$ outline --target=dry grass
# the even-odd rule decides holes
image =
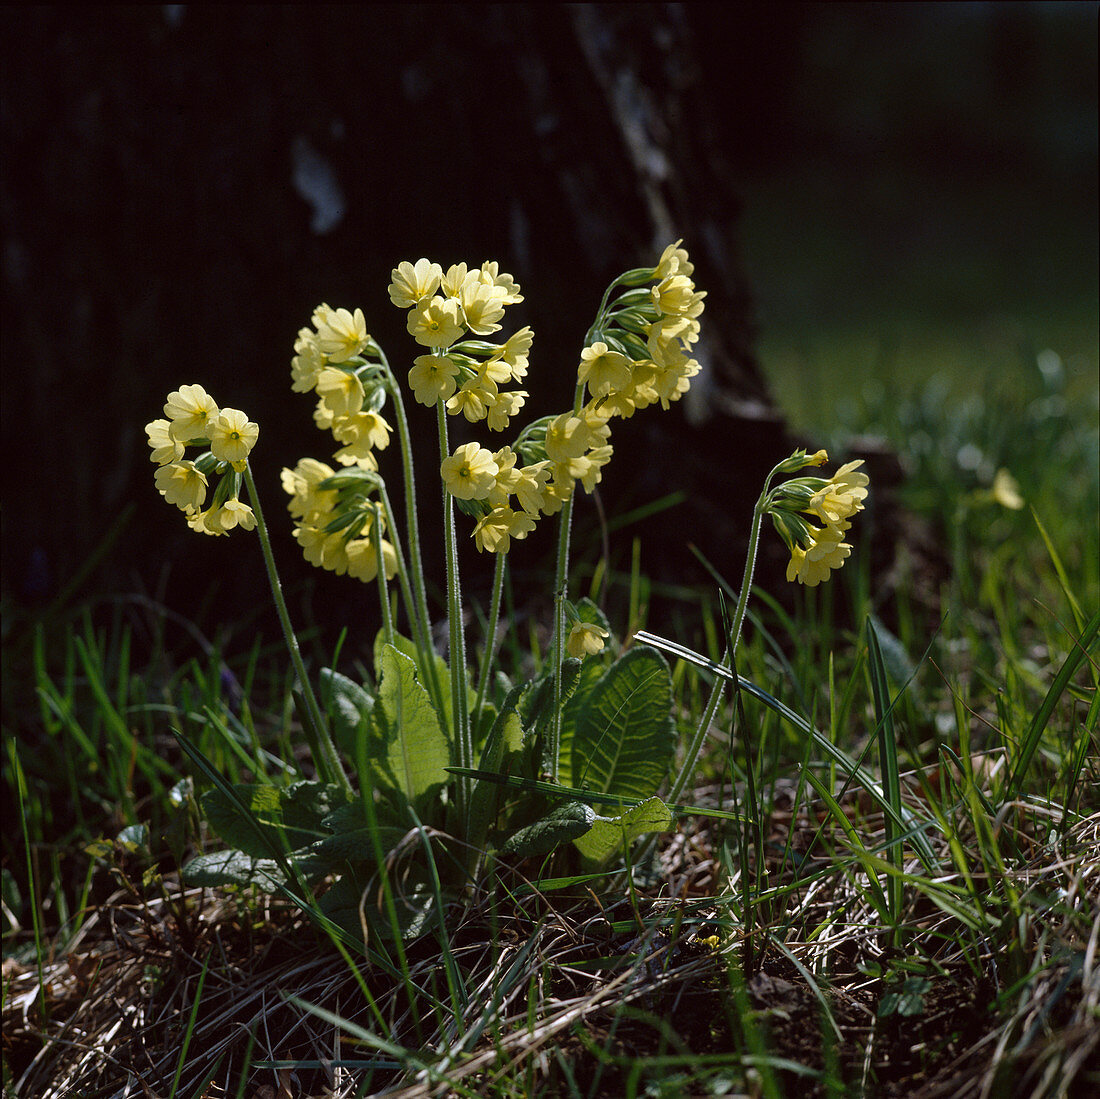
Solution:
[[[754,942],[746,944],[735,916],[739,882],[723,871],[722,837],[711,820],[685,827],[665,844],[653,884],[608,906],[582,890],[555,894],[528,888],[517,870],[500,871],[508,890],[483,893],[445,915],[450,949],[464,980],[465,1001],[452,1010],[435,938],[426,936],[410,947],[408,982],[393,981],[376,967],[356,972],[296,914],[253,897],[232,899],[170,884],[156,900],[121,891],[92,912],[74,941],[39,969],[4,963],[4,1051],[16,1079],[12,1096],[60,1097],[244,1096],[250,1099],[297,1099],[304,1096],[623,1095],[663,1078],[668,1094],[711,1094],[720,1077],[734,1093],[948,1097],[1084,1095],[1100,1069],[1100,813],[1074,824],[1060,844],[1036,844],[1006,871],[1026,905],[1020,927],[965,929],[918,889],[907,894],[905,959],[920,959],[921,1010],[909,1015],[882,1011],[892,984],[888,964],[899,959],[861,888],[860,872],[839,848],[805,865],[800,885],[792,865],[772,859],[756,917],[768,919]],[[777,842],[815,825],[812,803],[792,814],[777,807],[770,835]],[[1028,837],[1044,822],[1045,807],[1022,803],[1003,824]],[[875,819],[858,821],[871,847]]]

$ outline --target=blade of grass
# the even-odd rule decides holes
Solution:
[[[865,623],[869,657],[868,661],[878,733],[881,776],[886,796],[894,812],[884,816],[887,857],[895,872],[887,877],[887,894],[892,924],[890,935],[891,947],[899,948],[902,931],[902,906],[903,900],[900,874],[903,863],[903,853],[897,838],[897,822],[903,815],[895,729],[892,716],[896,699],[891,700],[886,670],[876,628],[872,619],[869,615]]]
[[[1016,761],[1005,789],[1005,801],[1012,801],[1020,796],[1024,779],[1055,708],[1081,663],[1087,657],[1100,629],[1100,611],[1096,611],[1067,655],[1030,724],[1020,745]]]

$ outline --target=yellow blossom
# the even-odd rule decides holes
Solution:
[[[578,622],[573,625],[567,640],[566,648],[569,655],[576,658],[582,658],[588,655],[594,655],[602,650],[609,634],[607,630],[597,624],[585,622]]]
[[[433,348],[441,348],[449,346],[459,339],[464,331],[460,318],[460,306],[457,300],[431,297],[414,306],[409,312],[407,324],[408,333],[421,345]]]
[[[403,260],[392,272],[389,292],[392,303],[399,308],[410,308],[434,294],[439,287],[442,274],[441,266],[422,257],[415,265]]]
[[[309,328],[301,328],[294,346],[295,355],[291,361],[292,384],[292,392],[308,392],[315,387],[318,375],[325,365],[325,358],[317,341],[317,334]]]
[[[498,322],[503,316],[504,311],[503,292],[498,290],[494,284],[481,282],[479,271],[468,273],[460,288],[458,298],[461,304],[466,326],[473,333],[479,335],[487,335],[500,330],[501,326]]]
[[[366,346],[370,338],[366,330],[364,314],[361,309],[356,309],[354,314],[343,308],[328,311],[318,328],[317,343],[320,350],[330,362],[343,363],[360,354]]]
[[[666,247],[654,272],[654,277],[661,281],[669,275],[678,274],[691,276],[694,270],[694,266],[689,260],[687,251],[680,247],[682,240],[677,240],[676,242]]]
[[[348,575],[364,582],[370,582],[376,579],[378,571],[378,557],[375,539],[372,532],[371,536],[349,540],[346,544],[345,551],[348,563],[347,568]],[[388,580],[396,576],[398,565],[395,547],[383,538],[380,544],[385,575]]]
[[[492,453],[475,442],[458,446],[453,455],[441,462],[441,475],[448,492],[457,499],[485,499],[494,488],[498,467]]]
[[[631,360],[619,352],[610,350],[605,342],[599,341],[581,350],[581,362],[578,368],[578,384],[587,384],[589,394],[594,398],[608,395],[614,392],[627,389],[632,379]]]
[[[493,509],[479,520],[472,533],[478,550],[501,553],[508,553],[511,538],[523,539],[535,526],[535,520],[524,511],[517,512],[506,506],[502,506]]]
[[[504,431],[508,426],[510,418],[518,413],[525,403],[527,395],[525,391],[513,391],[505,393],[500,393],[486,401],[487,415],[487,425],[491,431]]]
[[[323,490],[318,487],[321,482],[334,474],[334,470],[326,464],[311,458],[300,459],[294,470],[284,468],[281,473],[281,482],[284,489],[292,498],[288,506],[291,515],[302,520],[307,524],[316,524],[318,519],[329,514],[338,497],[335,490]]]
[[[523,510],[534,516],[544,508],[546,492],[546,484],[550,476],[550,463],[544,461],[520,468],[517,472],[519,477],[512,483],[511,488]]]
[[[492,354],[486,365],[500,363],[506,364],[512,380],[519,381],[526,375],[529,363],[529,354],[533,340],[533,331],[528,325],[516,332]],[[494,376],[494,380],[503,381],[503,377],[499,378]]]
[[[321,529],[307,525],[298,525],[294,531],[294,536],[303,550],[304,556],[309,563],[341,575],[347,571],[349,563],[344,536],[341,532],[327,533]]]
[[[379,413],[369,410],[362,410],[352,415],[335,419],[331,430],[338,441],[348,445],[358,446],[364,449],[376,448],[382,450],[388,446],[392,429],[388,423]]]
[[[1013,510],[1021,510],[1024,506],[1024,500],[1020,493],[1019,486],[1015,479],[1007,469],[1001,468],[996,472],[991,490],[993,500],[1006,508]]]
[[[842,541],[847,525],[839,527],[829,526],[820,530],[811,529],[811,537],[807,548],[795,544],[791,549],[792,558],[787,569],[787,581],[797,580],[808,587],[813,587],[829,578],[830,571],[840,568],[851,552],[852,546]]]
[[[256,522],[254,514],[251,508],[236,498],[229,498],[219,508],[212,508],[203,514],[203,523],[205,528],[212,533],[227,533],[238,525],[245,530],[251,530],[255,528]]]
[[[499,271],[499,265],[497,261],[485,261],[481,267],[481,277],[483,282],[488,282],[502,292],[502,300],[505,305],[516,304],[524,300],[519,287],[511,275]]]
[[[863,508],[869,482],[867,475],[857,470],[863,464],[862,459],[847,463],[838,469],[826,485],[816,491],[810,499],[808,509],[825,523],[833,525],[843,522]]]
[[[183,457],[185,450],[185,445],[170,434],[170,421],[163,419],[159,419],[151,422],[145,426],[149,445],[152,449],[150,459],[159,465],[164,465],[178,460]]]
[[[581,457],[589,449],[605,441],[611,432],[606,420],[595,410],[589,409],[581,416],[565,413],[558,416],[547,426],[545,438],[546,453],[551,460],[558,463]]]
[[[677,316],[697,317],[702,311],[705,292],[697,292],[690,278],[682,274],[674,274],[668,276],[652,288],[652,300],[662,315]]]
[[[156,487],[169,503],[177,506],[183,510],[199,510],[204,502],[208,484],[207,477],[189,460],[182,460],[160,466],[155,472]]]
[[[462,286],[468,274],[468,265],[463,262],[451,266],[443,276],[440,283],[440,290],[447,298],[459,298]]]
[[[447,411],[454,416],[461,412],[469,422],[478,422],[487,416],[490,402],[496,399],[498,393],[497,386],[485,376],[480,375],[463,384],[446,402]]]
[[[211,452],[220,461],[229,462],[237,472],[243,472],[249,454],[258,439],[259,428],[257,424],[248,420],[246,415],[239,410],[227,408],[221,410],[211,426],[209,433]]]
[[[218,413],[218,406],[200,385],[185,385],[169,394],[164,409],[165,414],[171,422],[169,430],[172,437],[182,442],[197,438],[206,438],[209,424]]]
[[[429,407],[433,406],[440,400],[448,400],[455,392],[459,367],[448,357],[436,355],[421,355],[414,360],[414,366],[409,370],[408,380],[416,401]]]
[[[319,373],[316,385],[316,390],[326,411],[336,418],[348,417],[361,410],[365,394],[362,384],[356,375],[344,370],[328,367]]]

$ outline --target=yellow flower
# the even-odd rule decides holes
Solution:
[[[373,535],[369,537],[353,539],[347,542],[345,549],[348,562],[347,571],[348,575],[367,583],[376,579],[378,573],[376,544]],[[395,547],[383,538],[380,543],[385,574],[387,579],[393,579],[397,572],[397,560]]]
[[[545,446],[548,458],[557,463],[563,463],[581,457],[587,450],[604,442],[611,432],[606,419],[595,410],[586,409],[581,417],[567,412],[557,417],[546,427]]]
[[[498,467],[492,453],[475,442],[471,442],[458,447],[453,454],[441,462],[441,476],[448,491],[457,499],[485,499],[494,488]]]
[[[440,348],[450,346],[462,336],[464,329],[460,320],[460,307],[457,300],[431,297],[410,309],[407,324],[408,333],[421,345],[433,348]]]
[[[254,514],[251,508],[236,498],[229,498],[218,508],[212,508],[203,513],[203,527],[211,533],[226,533],[238,525],[245,530],[251,530],[255,528],[256,522]]]
[[[478,521],[472,534],[479,551],[508,553],[511,538],[523,539],[536,525],[534,519],[524,511],[517,512],[506,506],[502,506],[493,509]]]
[[[216,523],[212,524],[209,522],[212,513],[219,509],[212,508],[204,511],[187,510],[187,523],[190,529],[196,532],[212,536],[220,536],[226,533]]]
[[[550,477],[550,463],[544,461],[520,468],[517,472],[519,477],[511,486],[511,492],[515,494],[523,510],[532,516],[543,510],[546,496],[546,484]]]
[[[159,465],[163,465],[176,461],[182,457],[185,451],[185,447],[183,443],[173,437],[170,432],[170,421],[158,418],[145,426],[149,445],[152,449],[151,460]]]
[[[353,415],[361,410],[365,394],[362,384],[356,375],[347,371],[327,367],[319,373],[316,384],[316,389],[325,410],[335,418],[341,418]]]
[[[341,575],[347,571],[349,563],[344,537],[341,532],[327,533],[323,530],[309,525],[298,525],[294,531],[294,536],[303,550],[303,554],[309,563]]]
[[[699,321],[685,316],[662,316],[650,325],[647,335],[647,345],[651,358],[658,361],[675,345],[686,348],[698,340],[701,327]]]
[[[479,272],[474,271],[468,274],[462,284],[458,295],[467,328],[476,335],[487,335],[500,330],[501,326],[498,322],[503,316],[504,310],[503,291],[498,290],[491,282],[487,284],[481,281]]]
[[[376,411],[363,410],[350,416],[337,418],[333,423],[332,432],[336,439],[344,444],[361,446],[365,449],[373,448],[384,449],[388,446],[392,429],[386,420]]]
[[[506,366],[511,380],[519,381],[526,375],[529,363],[529,353],[533,340],[533,331],[528,325],[511,335],[506,342],[497,349],[486,363],[487,368],[500,363]],[[489,374],[498,382],[506,380],[503,376],[498,377],[493,373]]]
[[[450,298],[459,298],[461,291],[461,287],[468,274],[468,265],[464,262],[451,266],[443,276],[440,285],[440,289],[444,296]]]
[[[499,265],[497,261],[485,261],[481,267],[481,280],[492,285],[502,292],[502,300],[505,305],[515,304],[524,301],[519,286],[510,274],[499,272]]]
[[[362,310],[357,308],[353,314],[346,309],[330,310],[318,326],[317,343],[320,350],[330,362],[343,363],[360,354],[369,341]]]
[[[446,403],[447,411],[453,415],[461,412],[470,423],[477,422],[487,417],[490,402],[495,400],[498,394],[496,385],[487,377],[479,375],[465,383]]]
[[[867,475],[856,470],[864,463],[860,459],[841,466],[826,485],[819,489],[811,496],[807,510],[828,524],[833,525],[843,522],[862,509],[869,482]]]
[[[695,319],[702,311],[705,292],[697,292],[690,278],[683,274],[672,274],[661,280],[651,291],[653,302],[661,313],[667,316],[684,316]]]
[[[1001,468],[996,472],[991,490],[994,501],[1011,510],[1019,510],[1023,508],[1024,502],[1019,490],[1019,485],[1007,469]]]
[[[172,437],[182,442],[207,436],[209,424],[218,413],[218,406],[200,385],[185,385],[169,394],[164,409],[165,414],[171,422],[169,430]]]
[[[257,441],[259,429],[257,424],[248,420],[246,415],[239,410],[227,408],[221,410],[210,428],[209,435],[211,451],[219,461],[229,462],[237,472],[243,472],[248,455]]]
[[[207,478],[190,460],[182,460],[160,466],[155,472],[155,481],[158,491],[164,496],[168,503],[173,504],[186,511],[200,509],[205,498],[208,483]]]
[[[317,341],[317,334],[309,328],[301,328],[294,345],[295,355],[291,361],[292,383],[292,392],[308,392],[315,387],[318,374],[325,365],[325,358]]]
[[[459,366],[446,356],[430,355],[421,355],[414,360],[414,366],[410,369],[408,380],[416,401],[429,407],[433,406],[441,399],[446,401],[455,393]]]
[[[691,276],[694,270],[694,266],[689,260],[687,251],[680,247],[682,240],[678,240],[673,244],[669,245],[664,251],[655,270],[654,275],[658,280],[662,280],[670,275],[679,274]]]
[[[811,588],[828,579],[831,570],[839,569],[850,554],[853,547],[841,540],[848,527],[845,523],[842,527],[829,526],[821,530],[811,529],[809,544],[804,548],[796,544],[791,547],[792,558],[788,566],[786,576],[789,582],[796,580]]]
[[[669,403],[678,400],[690,387],[690,379],[699,373],[700,365],[697,361],[681,355],[677,361],[667,361],[656,364],[654,383],[656,394],[665,410],[669,408]]]
[[[588,655],[593,655],[603,650],[605,641],[609,635],[608,631],[602,627],[593,623],[583,622],[578,622],[573,625],[567,640],[566,648],[569,655],[576,658],[582,658]]]
[[[518,413],[525,403],[527,395],[525,391],[513,391],[506,393],[501,393],[489,399],[486,404],[487,412],[487,425],[491,431],[504,431],[508,426],[510,418]]]
[[[318,520],[330,513],[337,499],[337,492],[333,490],[323,490],[318,487],[320,482],[334,475],[334,470],[326,464],[311,458],[300,459],[294,470],[284,468],[281,473],[281,482],[284,489],[292,498],[288,505],[288,510],[293,517],[298,518],[308,525],[325,525]]]
[[[581,351],[581,362],[578,368],[578,384],[587,384],[589,394],[595,398],[628,388],[632,380],[631,360],[619,352],[610,350],[605,342],[596,342]]]
[[[410,308],[434,294],[439,287],[442,276],[442,270],[439,264],[433,263],[425,258],[420,258],[415,265],[403,260],[392,272],[389,292],[392,303],[399,308]]]

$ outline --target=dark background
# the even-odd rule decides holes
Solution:
[[[509,311],[505,333],[528,322],[537,333],[527,385],[535,412],[565,408],[582,339],[609,278],[684,235],[708,298],[713,383],[690,424],[681,410],[623,433],[603,502],[612,514],[685,486],[699,506],[661,519],[644,565],[683,570],[689,535],[731,570],[759,476],[789,444],[755,358],[756,312],[739,244],[739,180],[786,179],[824,163],[841,181],[886,163],[954,179],[1067,178],[1085,208],[1095,201],[1095,8],[1094,4],[800,5],[686,5],[380,5],[320,8],[191,6],[2,9],[2,122],[3,600],[5,635],[63,603],[98,593],[142,593],[214,631],[232,622],[239,634],[270,630],[259,548],[253,537],[199,538],[156,493],[142,425],[159,416],[167,391],[195,381],[262,425],[253,464],[294,612],[320,625],[373,619],[375,591],[306,567],[291,538],[277,472],[306,454],[328,459],[332,442],[312,427],[312,399],[289,392],[289,362],[295,335],[318,303],[361,308],[397,370],[416,352],[385,292],[393,265],[425,255],[444,264],[495,258],[520,281],[527,301]],[[340,193],[336,204],[308,202],[294,178],[303,157],[321,163]],[[656,189],[628,139],[634,109],[668,163]],[[436,510],[431,449],[420,460],[423,508]],[[615,542],[616,564],[625,568],[635,527]],[[542,549],[533,543],[514,567],[529,573]],[[860,95],[849,78],[854,67],[871,75]]]

